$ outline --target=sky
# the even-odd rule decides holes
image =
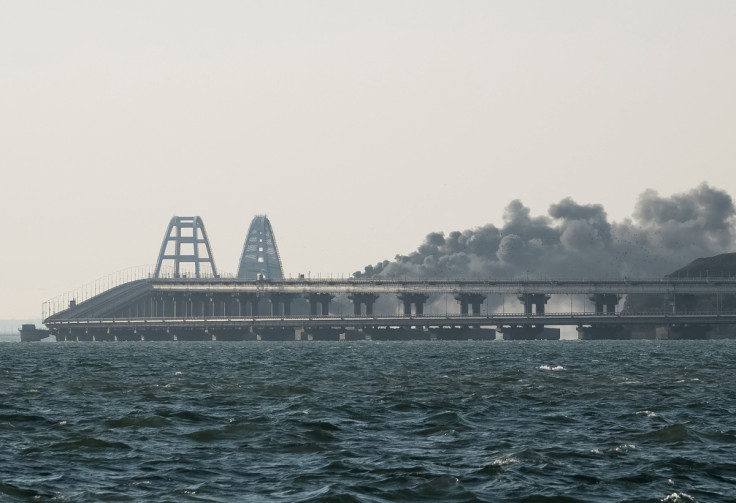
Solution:
[[[0,319],[40,317],[43,301],[119,270],[155,263],[167,224],[173,215],[202,217],[219,271],[235,273],[250,219],[257,214],[267,214],[273,226],[286,275],[348,275],[370,264],[415,250],[428,234],[502,224],[506,207],[517,198],[536,216],[569,197],[579,205],[602,205],[610,222],[630,220],[640,196],[650,189],[665,197],[690,191],[703,184],[736,196],[736,2],[728,1],[394,1],[28,1],[0,1],[0,209],[4,218],[0,281]]]

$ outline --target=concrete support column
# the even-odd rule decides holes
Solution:
[[[214,299],[215,305],[215,315],[217,316],[226,317],[228,314],[228,306],[233,297],[229,294],[220,293],[215,295]]]
[[[268,297],[271,304],[271,314],[274,316],[289,316],[291,313],[291,304],[294,294],[286,293],[280,292],[282,293],[273,293]]]
[[[537,296],[535,304],[536,313],[539,314],[544,314],[545,312],[545,306],[550,297],[549,295],[539,295],[541,296]]]
[[[543,294],[535,294],[531,293],[529,294],[523,294],[518,296],[518,298],[524,305],[524,313],[529,315],[533,314],[542,315],[545,311],[545,306],[551,295]]]
[[[230,294],[227,301],[227,305],[225,313],[225,316],[240,316],[240,302],[237,294]]]
[[[167,300],[169,301],[164,303],[168,305],[166,310],[165,308],[165,315],[168,317],[176,317],[176,312],[177,306],[176,297],[172,295],[169,295]]]
[[[423,315],[423,305],[429,299],[429,295],[418,293],[403,293],[398,295],[399,300],[403,302],[404,308],[404,315],[412,315],[412,303],[414,306],[415,315],[419,316]]]
[[[602,314],[607,313],[612,314],[616,312],[616,307],[621,297],[619,294],[594,294],[589,296],[589,300],[595,304],[595,314]]]
[[[246,294],[241,293],[235,294],[236,300],[239,305],[239,316],[258,316],[258,298],[256,294]]]
[[[362,306],[365,305],[365,315],[370,316],[373,314],[373,306],[378,296],[377,294],[363,293],[352,293],[347,296],[353,302],[354,308],[354,315],[359,316],[363,314]]]
[[[321,316],[327,316],[329,313],[329,305],[330,301],[334,298],[334,294],[324,293],[319,293],[313,292],[306,296],[310,306],[310,316],[319,316],[317,305],[321,306]]]
[[[460,303],[461,311],[461,315],[465,316],[469,314],[480,315],[481,307],[486,298],[484,294],[468,293],[456,294],[455,299]],[[470,313],[468,307],[473,308]]]

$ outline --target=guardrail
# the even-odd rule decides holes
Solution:
[[[156,265],[140,265],[119,270],[101,277],[49,299],[42,304],[42,320],[69,308],[71,302],[78,304],[126,283],[143,279],[176,280],[188,280],[188,272],[176,276],[173,266],[163,266],[157,278],[155,275]],[[199,280],[234,279],[234,274],[224,273],[217,276],[203,275]]]
[[[69,308],[71,304],[78,304],[118,286],[128,282],[148,278],[152,278],[155,268],[154,266],[137,266],[120,270],[98,278],[88,283],[58,295],[46,301],[42,305],[42,320]]]
[[[373,325],[407,325],[478,324],[497,325],[504,324],[573,325],[597,323],[608,324],[704,323],[736,324],[736,311],[697,311],[684,313],[653,312],[637,313],[611,313],[577,312],[535,314],[521,313],[492,313],[485,315],[405,315],[383,316],[307,316],[303,315],[281,316],[207,316],[195,318],[178,317],[120,318],[100,318],[74,319],[54,321],[47,326],[158,326],[167,325],[174,326],[221,325],[278,325],[287,326],[310,325],[344,325],[348,326]]]

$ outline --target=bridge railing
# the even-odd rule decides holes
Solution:
[[[726,311],[690,311],[674,313],[667,311],[655,311],[620,313],[598,313],[589,311],[573,312],[551,312],[542,314],[518,312],[498,312],[474,315],[450,314],[438,314],[404,315],[400,314],[390,315],[385,314],[363,315],[336,314],[330,315],[264,315],[260,316],[208,315],[193,317],[166,315],[168,316],[130,317],[132,316],[60,320],[53,323],[64,325],[86,325],[133,322],[158,324],[163,323],[221,322],[219,321],[236,322],[302,321],[374,321],[379,322],[394,320],[447,320],[461,322],[465,320],[487,320],[491,324],[502,320],[535,319],[546,319],[550,325],[555,325],[554,320],[589,320],[598,318],[608,320],[612,318],[632,319],[643,318],[651,319],[656,318],[660,321],[699,318],[716,318],[720,317],[736,319],[736,309]]]
[[[111,289],[126,283],[137,280],[154,278],[155,266],[149,265],[142,265],[119,270],[96,279],[88,283],[58,295],[46,301],[42,305],[42,320],[69,308],[71,303],[79,304]],[[161,277],[174,277],[174,272],[173,267],[163,269],[160,274]]]
[[[133,281],[155,278],[156,265],[140,265],[119,270],[96,279],[88,283],[58,295],[42,303],[42,320],[69,308],[72,302],[78,304],[118,286]],[[158,278],[168,279],[187,278],[191,273],[182,273],[177,276],[173,266],[163,266],[159,272]],[[235,278],[232,273],[222,273],[215,277],[220,278]],[[214,278],[215,276],[204,274],[201,278]]]

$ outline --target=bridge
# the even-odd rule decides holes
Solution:
[[[635,278],[575,280],[529,279],[525,280],[339,279],[284,278],[272,228],[266,216],[257,216],[249,227],[237,276],[228,277],[218,274],[200,217],[174,217],[169,224],[154,273],[93,289],[94,294],[68,296],[44,304],[45,324],[57,340],[144,340],[351,339],[402,339],[406,338],[493,339],[499,331],[505,339],[559,338],[559,331],[548,326],[576,326],[580,338],[632,338],[634,327],[654,327],[669,337],[698,337],[719,325],[736,325],[736,313],[720,310],[722,297],[736,295],[736,278],[647,279]],[[643,313],[620,312],[617,307],[623,295],[642,294],[661,296],[663,309],[657,312]],[[714,312],[697,312],[692,309],[692,298],[706,295],[716,299]],[[570,303],[570,312],[546,312],[546,305],[553,296],[564,296]],[[573,310],[574,297],[588,304],[591,310]],[[194,263],[194,273],[184,273],[181,264]],[[175,261],[167,274],[164,261]]]

